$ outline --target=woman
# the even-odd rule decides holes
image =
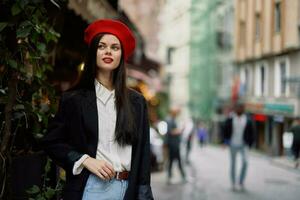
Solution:
[[[103,19],[90,24],[85,31],[84,38],[89,47],[85,68],[79,85],[74,90],[67,92],[62,96],[58,113],[49,128],[48,133],[44,138],[42,143],[46,152],[55,162],[66,170],[66,184],[64,190],[64,199],[69,200],[82,199],[86,200],[103,199],[153,199],[150,184],[150,163],[149,126],[145,99],[138,93],[126,87],[126,75],[124,61],[133,53],[135,46],[135,39],[129,28],[124,24],[116,20]]]

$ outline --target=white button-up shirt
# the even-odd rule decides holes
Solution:
[[[131,163],[131,155],[132,147],[131,145],[121,146],[115,141],[116,112],[115,101],[115,91],[113,90],[111,91],[106,88],[100,83],[95,79],[95,87],[97,100],[98,122],[98,143],[97,150],[96,159],[100,160],[104,160],[112,165],[115,171],[130,171]],[[73,171],[74,175],[80,174],[83,168],[82,163],[89,156],[85,154],[74,164]]]

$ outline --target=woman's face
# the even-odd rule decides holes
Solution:
[[[115,36],[111,34],[105,34],[100,40],[98,45],[97,54],[97,64],[98,68],[102,71],[112,71],[118,67],[120,63],[122,53],[121,44],[118,38]]]

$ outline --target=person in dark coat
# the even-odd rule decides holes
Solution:
[[[165,141],[166,144],[168,149],[168,160],[169,158],[168,167],[168,175],[167,184],[171,184],[173,162],[177,160],[178,162],[178,166],[184,183],[186,181],[185,172],[181,161],[180,148],[182,130],[178,127],[176,119],[178,115],[180,110],[179,109],[174,107],[170,109],[169,114],[169,115],[166,121],[167,123],[167,131]]]
[[[101,19],[90,24],[85,31],[84,38],[89,47],[89,51],[85,64],[85,68],[78,86],[62,95],[58,112],[49,127],[47,135],[43,138],[42,143],[44,149],[51,159],[66,171],[66,182],[63,195],[65,200],[123,199],[130,200],[140,199],[144,200],[153,199],[150,183],[150,152],[148,115],[146,101],[142,95],[126,87],[126,76],[124,63],[133,52],[135,47],[135,40],[132,32],[126,25],[117,20]]]
[[[293,153],[295,162],[295,167],[296,169],[299,165],[299,161],[300,145],[300,118],[298,118],[296,119],[296,123],[295,125],[291,127],[290,132],[294,133],[293,134],[293,140],[292,144],[291,149]]]
[[[244,190],[244,182],[248,166],[248,162],[247,153],[249,147],[250,149],[254,141],[255,135],[255,131],[254,126],[252,121],[244,112],[244,103],[237,103],[234,108],[234,113],[230,117],[226,119],[224,129],[224,143],[230,146],[230,153],[231,163],[230,172],[232,185],[232,189],[236,191],[236,175],[235,177],[236,169],[236,157],[239,152],[241,155],[242,161],[242,165],[239,179],[238,183],[240,187],[240,189]]]

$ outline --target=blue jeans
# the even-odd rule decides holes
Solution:
[[[236,159],[237,153],[241,153],[242,163],[241,172],[240,170],[239,184],[241,184],[241,186],[244,182],[246,174],[248,162],[246,148],[244,145],[238,146],[231,145],[230,148],[231,166],[230,173],[231,177],[231,181],[233,185],[236,183]]]
[[[128,181],[126,180],[118,180],[114,179],[108,180],[103,180],[96,176],[92,174],[89,177],[85,187],[82,200],[122,200],[124,197],[126,190],[128,186]]]

